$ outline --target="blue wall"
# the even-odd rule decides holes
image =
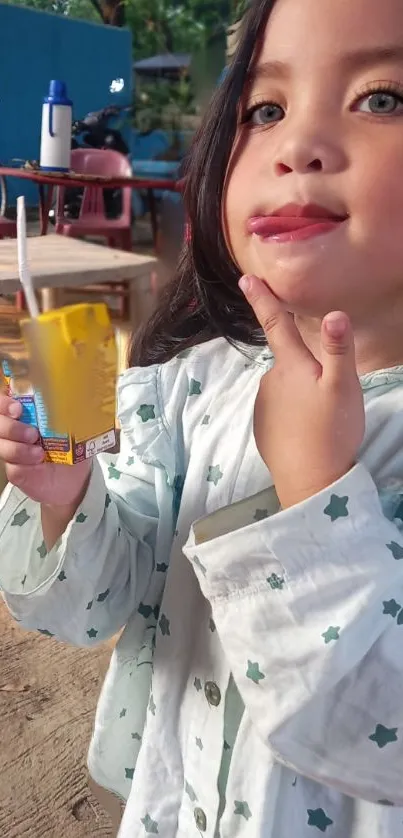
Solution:
[[[42,99],[47,93],[50,78],[66,80],[69,96],[74,101],[74,118],[80,118],[90,111],[100,109],[109,104],[130,105],[132,96],[132,54],[131,35],[129,31],[75,20],[0,3],[0,162],[7,166],[13,158],[39,159]],[[32,185],[13,179],[8,179],[9,204],[13,206],[19,194],[25,194],[29,205],[37,205],[37,190]],[[109,92],[111,81],[121,77],[125,83],[124,90],[116,95]]]

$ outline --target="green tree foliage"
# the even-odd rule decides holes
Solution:
[[[132,29],[134,53],[137,59],[164,52],[193,52],[202,50],[218,39],[223,38],[228,24],[239,16],[246,0],[5,0],[12,5],[22,6],[85,20],[95,21],[118,26],[128,25]]]

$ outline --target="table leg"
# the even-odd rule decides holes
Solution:
[[[154,191],[151,187],[148,191],[148,196],[150,212],[152,232],[153,236],[153,243],[156,252],[158,248],[158,228],[157,205]]]
[[[40,227],[40,235],[43,236],[47,234],[49,219],[49,212],[51,208],[53,200],[54,189],[53,185],[45,185],[40,183],[38,184],[39,192]]]
[[[129,303],[130,325],[134,332],[145,322],[149,319],[155,307],[155,300],[153,296],[151,287],[150,274],[147,274],[129,282]]]
[[[59,307],[63,304],[62,293],[62,289],[52,288],[44,288],[40,290],[41,302],[41,308],[42,312],[47,312],[55,309]]]

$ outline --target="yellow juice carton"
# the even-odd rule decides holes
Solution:
[[[73,464],[113,447],[116,441],[115,428],[115,392],[117,372],[117,353],[115,337],[106,305],[101,303],[91,304],[83,303],[54,310],[21,322],[21,331],[29,356],[28,368],[21,363],[3,362],[3,373],[8,393],[23,404],[22,422],[38,427],[47,462]]]

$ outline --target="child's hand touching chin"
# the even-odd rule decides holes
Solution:
[[[353,333],[347,315],[340,312],[334,312],[326,316],[322,324],[322,366],[313,356],[302,340],[292,315],[288,314],[263,282],[254,277],[242,277],[240,286],[263,329],[275,358],[275,365],[262,379],[255,405],[254,430],[257,447],[272,476],[281,505],[286,508],[302,501],[324,489],[348,472],[355,463],[365,430],[365,418],[362,392],[356,370]]]

